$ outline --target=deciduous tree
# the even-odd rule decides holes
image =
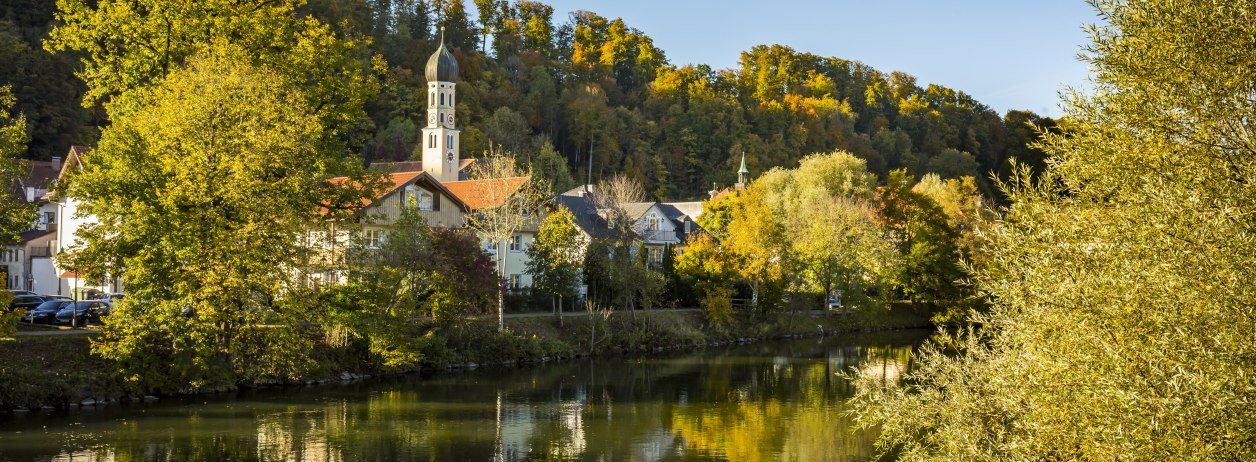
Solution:
[[[1088,28],[1094,40],[1083,55],[1093,71],[1093,93],[1070,92],[1065,103],[1071,122],[1066,134],[1045,136],[1049,170],[1037,181],[1023,168],[1008,190],[1012,203],[990,246],[988,269],[979,274],[978,284],[994,300],[991,313],[977,317],[980,329],[928,348],[913,360],[913,370],[902,384],[888,388],[872,377],[857,382],[857,406],[862,422],[879,425],[884,449],[905,460],[1246,460],[1256,458],[1255,376],[1251,373],[1256,346],[1252,341],[1256,270],[1253,210],[1256,206],[1255,112],[1256,56],[1249,51],[1256,32],[1256,1],[1097,0],[1093,2],[1104,22]]]

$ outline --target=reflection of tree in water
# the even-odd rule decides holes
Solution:
[[[840,373],[876,370],[892,381],[910,365],[910,351],[917,338],[874,337],[851,339],[799,340],[650,358],[621,358],[449,374],[423,379],[413,376],[366,384],[241,394],[233,400],[202,400],[182,405],[163,404],[132,416],[123,408],[108,411],[126,419],[103,418],[80,427],[53,424],[39,439],[81,442],[81,448],[49,448],[40,453],[17,453],[13,441],[0,435],[0,458],[47,459],[54,454],[75,455],[74,460],[292,460],[312,461],[425,459],[446,460],[603,459],[607,460],[714,459],[745,460],[849,460],[869,457],[875,432],[852,432],[844,401],[855,391]]]

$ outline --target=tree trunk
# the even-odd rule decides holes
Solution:
[[[759,310],[759,281],[756,279],[752,281],[752,291],[751,308],[755,310]]]
[[[824,289],[824,293],[822,299],[822,312],[825,318],[829,316],[829,299],[832,293],[832,285],[831,276],[826,276],[825,279]]]
[[[499,332],[504,331],[504,298],[506,281],[505,268],[505,260],[506,258],[504,246],[505,239],[496,242],[498,260],[499,276],[498,299],[498,328]]]
[[[561,328],[563,325],[563,314],[562,310],[563,304],[563,297],[560,295],[558,298],[558,323]]]

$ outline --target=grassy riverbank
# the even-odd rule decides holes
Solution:
[[[614,313],[606,317],[566,317],[561,326],[554,317],[507,318],[505,332],[496,332],[496,319],[475,319],[435,332],[424,350],[423,367],[438,369],[479,365],[559,360],[588,355],[632,354],[672,349],[683,349],[775,338],[910,328],[929,326],[929,310],[901,307],[881,312],[824,317],[801,313],[780,313],[758,322],[739,322],[729,326],[708,323],[701,312],[689,311],[638,312],[635,322],[630,313]],[[113,365],[90,354],[90,335],[23,336],[0,343],[0,410],[77,404],[86,399],[115,401],[140,398],[145,391],[128,387]],[[382,374],[382,370],[351,351],[329,347],[313,353],[321,366],[300,379],[315,382]]]

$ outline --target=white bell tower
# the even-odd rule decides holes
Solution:
[[[460,157],[459,152],[459,141],[460,131],[455,128],[455,86],[458,79],[458,64],[452,53],[445,46],[442,33],[440,46],[427,62],[425,72],[428,83],[428,104],[427,123],[423,131],[422,168],[440,182],[458,181]]]

